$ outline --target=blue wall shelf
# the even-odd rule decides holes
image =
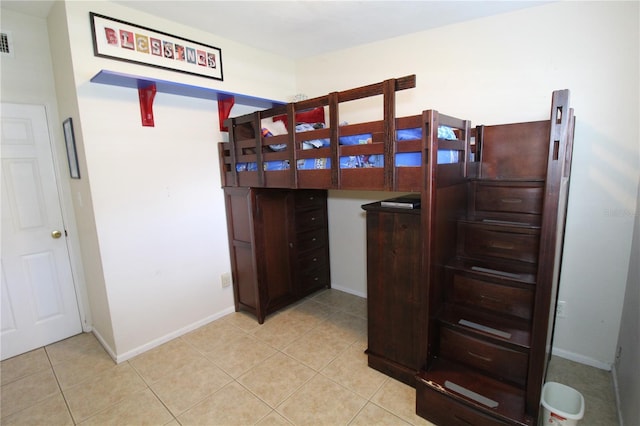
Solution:
[[[143,126],[153,126],[153,100],[157,92],[217,101],[218,105],[221,130],[225,130],[222,123],[227,118],[234,103],[251,106],[262,109],[270,108],[286,103],[278,101],[198,86],[159,79],[138,76],[106,70],[102,70],[89,80],[95,83],[138,89]]]

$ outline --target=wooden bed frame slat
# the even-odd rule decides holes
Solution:
[[[220,148],[220,154],[225,158],[221,162],[221,174],[223,186],[242,186],[248,184],[262,187],[316,188],[333,189],[359,189],[393,191],[408,190],[421,191],[426,177],[417,178],[423,169],[437,165],[428,163],[430,144],[434,143],[436,148],[459,150],[462,154],[461,163],[466,163],[469,139],[469,121],[432,112],[432,116],[438,118],[427,128],[424,123],[425,113],[406,117],[395,117],[395,92],[415,87],[416,81],[415,74],[373,84],[276,107],[228,120],[231,130],[229,143]],[[295,123],[296,112],[319,107],[328,108],[329,127],[305,132],[290,131],[285,135],[263,137],[261,130],[262,120],[285,114],[289,123]],[[339,126],[339,104],[373,96],[382,96],[383,119]],[[340,158],[357,155],[384,155],[384,164],[382,168],[340,169]],[[328,158],[331,162],[331,168],[326,170],[297,170],[297,160]],[[422,167],[396,167],[396,153],[422,153]],[[428,135],[426,129],[436,129],[440,125],[447,125],[454,128],[460,141],[438,141],[436,130],[433,135]],[[423,127],[423,138],[410,141],[396,141],[396,129],[410,129]],[[352,136],[360,134],[371,134],[371,143],[359,145],[339,145],[340,136]],[[302,142],[314,139],[330,139],[329,148],[302,149]],[[289,170],[264,170],[267,161],[289,161]],[[256,163],[257,170],[253,172],[246,171],[238,172],[235,165],[239,163]],[[286,146],[281,151],[275,152],[268,146],[277,144]],[[288,174],[287,184],[281,176]]]

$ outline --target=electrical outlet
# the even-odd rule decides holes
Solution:
[[[228,272],[221,274],[221,282],[222,288],[228,287],[232,284],[231,274]]]
[[[565,301],[558,301],[557,303],[556,312],[556,316],[560,318],[567,318],[566,303]]]

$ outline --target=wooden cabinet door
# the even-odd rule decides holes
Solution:
[[[253,211],[252,194],[249,188],[224,188],[227,218],[227,223],[233,282],[235,307],[236,311],[242,308],[254,313],[260,321],[261,315],[257,282],[257,273],[254,252]]]
[[[258,267],[258,285],[263,312],[268,313],[291,302],[295,297],[291,276],[291,258],[290,254],[291,234],[289,224],[294,222],[292,215],[293,198],[291,191],[267,190],[255,190],[255,222],[256,260]]]

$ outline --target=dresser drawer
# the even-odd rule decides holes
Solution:
[[[533,291],[528,289],[493,283],[458,274],[454,274],[453,279],[453,284],[450,295],[451,302],[462,305],[473,307],[483,308],[501,314],[506,314],[525,319],[531,319],[532,315],[533,297]]]
[[[472,257],[496,257],[504,259],[515,260],[533,263],[537,262],[539,246],[539,231],[530,229],[502,226],[502,227],[479,224],[462,224],[459,242],[459,249],[462,253]]]
[[[442,357],[457,361],[509,381],[522,385],[526,384],[526,377],[528,362],[528,354],[481,340],[442,326],[440,333],[440,353]]]
[[[488,416],[461,403],[456,402],[450,397],[435,390],[418,379],[416,389],[416,413],[420,416],[437,425],[448,426],[488,426],[505,425],[508,423],[503,422],[496,418]]]
[[[543,191],[542,186],[514,186],[476,183],[475,190],[475,211],[535,214],[541,214],[542,209]]]
[[[319,268],[325,268],[329,261],[328,256],[328,252],[326,247],[320,247],[304,254],[304,255],[299,257],[298,261],[298,269],[303,272],[307,270],[311,270]]]
[[[313,210],[299,212],[296,216],[296,227],[298,231],[304,231],[320,227],[326,227],[326,209],[311,209]]]
[[[328,243],[327,238],[327,232],[326,228],[322,227],[314,230],[297,234],[297,248],[299,253],[307,251],[313,249],[324,247]]]
[[[295,197],[296,209],[299,210],[314,208],[324,208],[326,201],[326,192],[322,191],[306,190],[296,190],[295,193]]]
[[[300,292],[305,295],[322,288],[329,287],[330,281],[328,247],[324,246],[319,248],[313,249],[300,256],[296,262],[296,284]]]
[[[299,285],[304,289],[316,289],[320,288],[325,287],[329,284],[329,276],[328,269],[325,264],[312,269],[306,269],[303,271],[301,271]]]

